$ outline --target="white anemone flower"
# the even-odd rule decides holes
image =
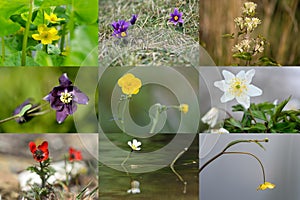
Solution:
[[[222,73],[225,79],[226,80],[218,81],[214,82],[214,86],[218,88],[225,93],[223,95],[221,98],[221,102],[224,103],[232,100],[235,98],[239,104],[241,104],[244,108],[248,109],[250,106],[250,97],[253,97],[262,95],[262,90],[259,88],[251,84],[252,79],[255,74],[255,71],[256,70],[252,69],[246,72],[243,70],[239,72],[236,76],[230,72],[226,70],[223,70]]]
[[[137,151],[141,150],[141,147],[138,147],[142,145],[140,144],[143,144],[135,139],[133,139],[131,143],[131,141],[128,141],[128,145],[130,146],[132,150]]]
[[[201,118],[202,122],[207,124],[211,127],[214,127],[217,123],[218,118],[219,114],[219,110],[217,108],[213,107]]]

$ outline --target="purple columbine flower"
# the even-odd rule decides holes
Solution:
[[[180,14],[177,8],[175,8],[173,13],[170,14],[171,18],[170,17],[169,21],[174,23],[174,25],[177,25],[177,23],[183,23],[183,21],[182,17],[183,13],[181,11]]]
[[[119,20],[118,22],[114,22],[111,24],[114,29],[114,31],[113,36],[120,37],[126,37],[127,35],[127,30],[130,25],[130,23],[125,21],[126,20]]]
[[[66,118],[68,115],[72,115],[77,109],[77,105],[75,104],[88,104],[89,98],[83,93],[75,86],[73,86],[66,73],[64,73],[59,79],[60,86],[54,87],[52,91],[45,97],[43,99],[49,102],[52,109],[56,110],[56,119],[59,124],[63,122]]]
[[[131,19],[130,20],[131,25],[134,25],[137,19],[138,15],[134,14],[133,14]]]
[[[31,106],[30,110],[35,109],[33,108],[37,108],[34,111],[30,112],[31,114],[36,113],[40,111],[40,107],[39,110],[37,107],[40,105],[36,104],[32,104],[32,99],[28,99],[26,100],[14,110],[13,115],[16,115],[20,113],[25,106],[30,105],[31,105]],[[23,114],[23,116],[16,118],[15,121],[20,124],[27,122],[33,118],[33,116],[29,116],[29,114],[27,111]]]

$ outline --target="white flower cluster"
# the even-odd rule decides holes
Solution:
[[[260,37],[255,38],[257,39],[250,38],[252,39],[244,39],[242,40],[232,48],[232,51],[235,52],[241,52],[239,53],[247,52],[254,56],[258,53],[262,53],[264,50],[265,43],[265,39]]]
[[[245,3],[244,4],[242,8],[242,13],[245,15],[253,16],[255,14],[255,10],[257,6],[258,5],[253,2],[247,2]]]

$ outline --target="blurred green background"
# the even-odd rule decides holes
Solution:
[[[97,86],[89,84],[93,84],[96,82],[90,81],[80,85],[74,84],[77,74],[79,70],[84,70],[84,73],[90,75],[90,80],[95,79],[97,80],[97,68],[89,67],[82,67],[82,69],[73,67],[58,68],[48,67],[7,67],[5,68],[1,68],[0,79],[0,104],[1,106],[0,119],[4,119],[11,116],[15,108],[21,104],[27,99],[30,98],[34,99],[34,103],[39,103],[43,104],[48,102],[43,99],[52,89],[52,88],[59,85],[58,78],[64,73],[66,73],[75,86],[76,86],[89,97],[90,101],[88,105],[78,105],[78,108],[74,115],[76,115],[76,120],[80,120],[84,121],[85,127],[82,127],[83,132],[97,132],[97,124],[92,124],[89,120],[93,110],[96,108],[94,103],[96,95],[93,89]],[[23,133],[67,133],[69,132],[76,133],[76,127],[73,120],[73,116],[68,116],[66,120],[61,124],[56,123],[56,112],[51,109],[50,113],[35,117],[27,123],[19,124],[14,120],[1,124],[0,125],[0,132]],[[45,108],[50,108],[49,103]]]

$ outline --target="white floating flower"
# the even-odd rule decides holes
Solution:
[[[219,114],[219,110],[217,108],[213,107],[201,118],[202,122],[207,124],[211,127],[214,127],[217,123],[218,118]]]
[[[128,141],[128,145],[130,146],[132,150],[137,151],[141,150],[142,149],[138,146],[141,146],[141,142],[140,142],[135,139],[133,139],[131,143],[131,141]]]
[[[141,192],[139,187],[140,185],[139,181],[133,180],[131,183],[131,189],[127,190],[127,193],[136,194],[140,193]]]
[[[224,92],[223,96],[221,98],[221,102],[224,103],[232,100],[235,98],[239,104],[241,104],[244,108],[248,109],[250,106],[250,97],[253,97],[262,95],[262,90],[259,88],[251,84],[252,79],[255,74],[255,71],[256,70],[252,69],[246,72],[243,70],[239,72],[236,76],[230,72],[226,70],[223,70],[222,73],[225,79],[226,80],[218,81],[214,82],[214,86],[218,87],[220,90]]]

